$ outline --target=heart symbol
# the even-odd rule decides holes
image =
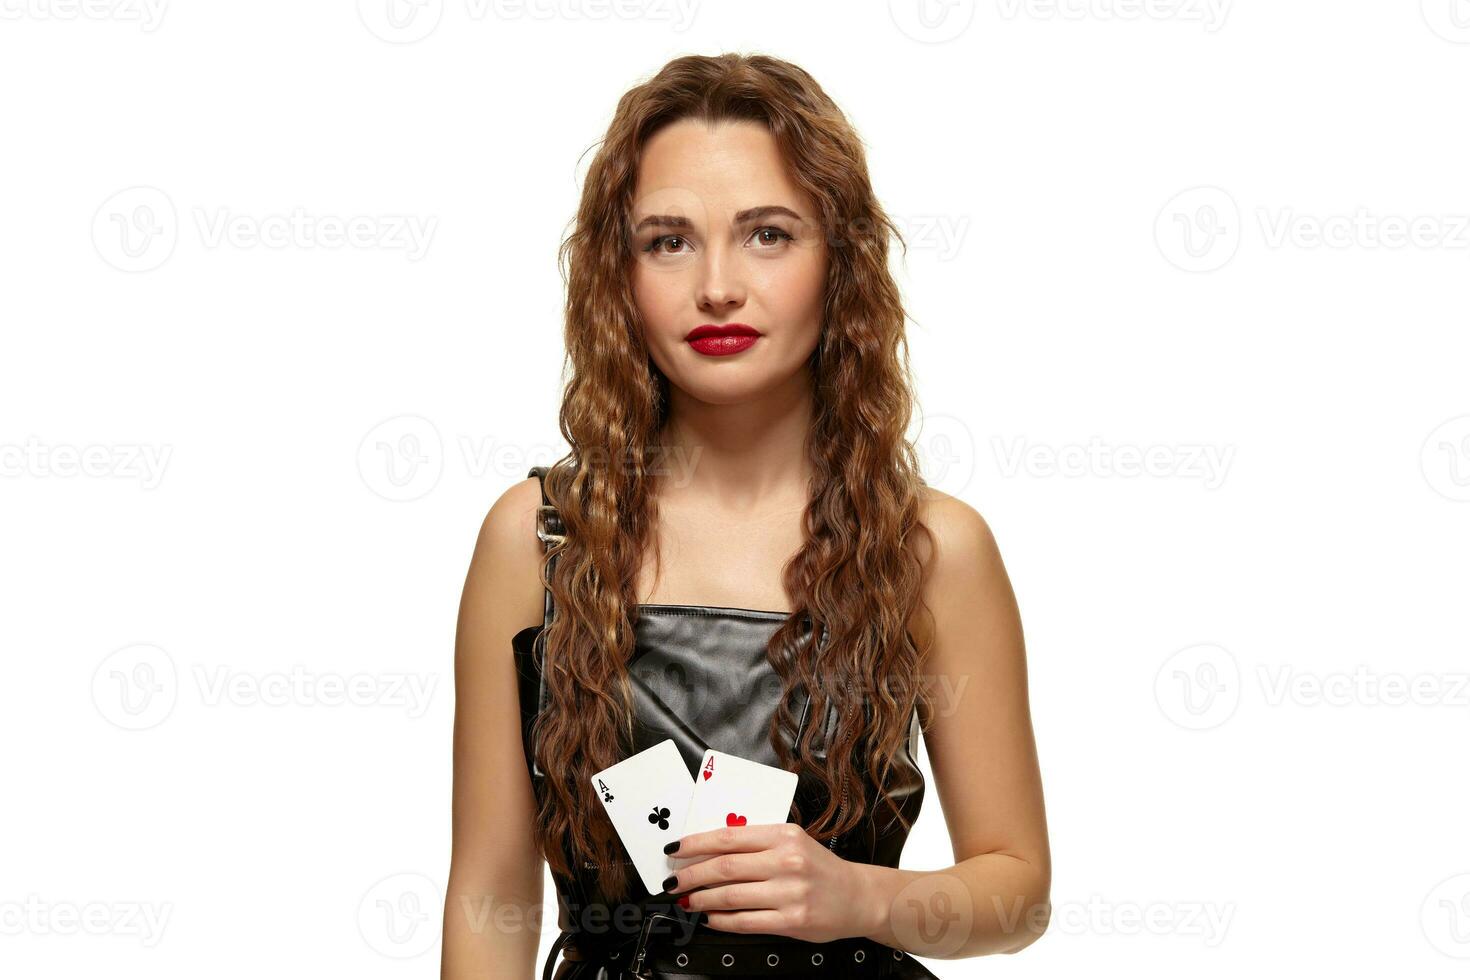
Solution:
[[[746,816],[736,814],[732,812],[727,814],[726,821],[726,826],[743,826],[747,825],[747,820]]]
[[[708,780],[712,775],[712,771],[706,770],[702,772],[703,779]]]

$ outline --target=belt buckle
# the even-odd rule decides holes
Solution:
[[[646,946],[649,936],[651,927],[654,921],[661,918],[674,922],[678,921],[677,917],[661,912],[655,912],[645,916],[640,932],[639,938],[628,969],[631,976],[644,980],[652,980],[649,974],[644,972],[644,963],[647,952]]]

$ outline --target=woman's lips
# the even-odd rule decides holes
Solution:
[[[760,336],[756,334],[727,334],[725,335],[709,335],[689,342],[691,347],[699,353],[710,356],[722,356],[738,353],[751,347]]]
[[[752,328],[742,324],[718,327],[711,325],[703,325],[690,332],[686,339],[689,344],[696,352],[708,356],[725,356],[741,352],[752,346],[759,339],[760,334]]]

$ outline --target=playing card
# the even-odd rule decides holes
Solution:
[[[693,786],[689,771],[671,737],[592,776],[592,783],[645,886],[652,896],[663,892],[662,882],[673,872],[671,858],[663,852],[664,845],[678,838],[684,824]]]
[[[787,822],[798,781],[797,774],[709,748],[698,770],[681,837],[723,827]],[[702,856],[673,861],[673,870],[706,859]]]

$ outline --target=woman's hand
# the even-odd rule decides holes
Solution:
[[[869,929],[864,872],[869,866],[840,858],[794,823],[728,827],[682,837],[674,854],[680,858],[704,858],[676,872],[676,883],[665,886],[668,894],[678,894],[681,907],[705,914],[709,927],[730,932],[782,935],[812,943],[865,935]]]

